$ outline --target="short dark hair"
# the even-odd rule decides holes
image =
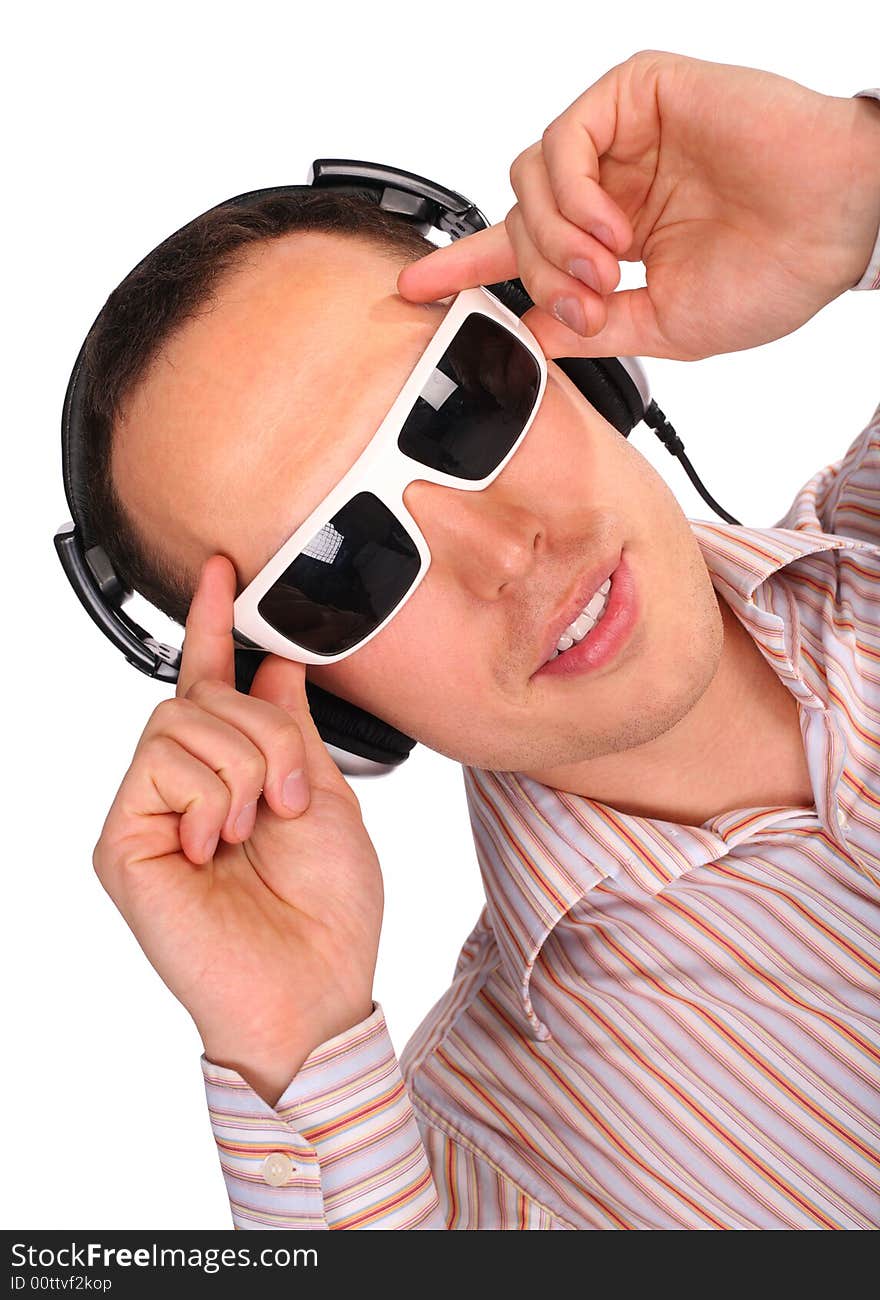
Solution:
[[[222,276],[235,268],[247,246],[283,236],[294,230],[333,233],[362,239],[404,261],[422,257],[436,246],[405,220],[387,213],[368,197],[342,194],[330,188],[285,195],[265,195],[241,205],[221,204],[191,221],[151,251],[110,294],[91,332],[83,359],[84,494],[80,506],[87,543],[103,547],[125,589],[136,591],[177,623],[185,623],[197,576],[177,570],[151,539],[140,536],[116,491],[111,472],[113,430],[123,406],[173,332],[202,309],[216,291]]]

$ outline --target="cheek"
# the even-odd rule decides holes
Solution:
[[[701,695],[717,669],[721,647],[722,625],[718,601],[705,560],[687,521],[682,517],[666,530],[662,551],[655,556],[648,594],[655,663],[661,678],[679,682],[681,689]]]
[[[480,658],[473,643],[474,622],[461,607],[455,608],[451,593],[442,592],[431,581],[430,572],[416,593],[395,618],[368,645],[338,665],[308,668],[308,680],[405,730],[419,719],[434,717],[438,701],[458,699],[469,689],[478,689],[474,667]]]
[[[549,536],[563,545],[584,535],[598,516],[625,516],[630,507],[638,509],[646,487],[640,461],[651,468],[625,438],[592,407],[561,372],[557,381],[552,370],[543,405],[532,429],[504,474],[519,498],[544,518]]]

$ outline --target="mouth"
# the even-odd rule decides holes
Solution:
[[[581,580],[549,628],[543,646],[540,663],[531,676],[567,676],[597,669],[612,660],[628,639],[638,619],[638,605],[635,579],[622,550],[615,558],[602,564]]]

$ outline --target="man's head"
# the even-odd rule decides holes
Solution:
[[[310,680],[376,714],[440,753],[481,768],[546,772],[640,745],[669,730],[694,706],[714,676],[721,652],[721,616],[705,564],[681,507],[647,461],[591,407],[559,368],[550,363],[546,395],[523,444],[495,482],[476,494],[417,480],[404,496],[431,549],[432,567],[414,596],[371,642],[342,663],[308,669]],[[406,229],[400,241],[369,229],[367,217],[361,227],[328,222],[274,231],[223,251],[207,278],[194,275],[201,248],[188,249],[191,293],[142,353],[147,364],[130,364],[127,382],[101,388],[101,347],[90,365],[90,393],[115,392],[113,403],[104,396],[105,480],[116,497],[97,501],[98,535],[124,579],[181,621],[202,561],[219,550],[234,562],[240,591],[352,464],[367,444],[446,311],[446,303],[410,304],[396,293],[397,274],[432,245]],[[624,549],[637,585],[640,620],[626,650],[599,672],[569,678],[533,677],[549,625],[582,574]],[[169,286],[147,260],[139,270],[144,286],[117,313],[117,339]],[[171,280],[188,262],[179,249],[161,269]],[[210,231],[201,236],[210,263]],[[122,540],[108,536],[107,518]]]

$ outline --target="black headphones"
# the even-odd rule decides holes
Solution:
[[[132,593],[124,589],[103,549],[88,536],[83,524],[83,453],[81,368],[88,338],[80,350],[66,392],[62,416],[62,462],[64,487],[72,518],[55,532],[54,543],[66,576],[90,617],[136,668],[168,684],[177,681],[181,649],[156,641],[125,612],[123,605]],[[385,165],[346,159],[318,159],[312,165],[306,186],[282,186],[246,192],[215,206],[245,204],[269,195],[288,196],[319,186],[366,198],[415,227],[425,237],[434,228],[456,240],[490,224],[476,206],[463,196],[415,174]],[[650,394],[646,374],[637,358],[561,358],[555,362],[599,413],[625,437],[643,419],[682,465],[703,499],[728,523],[739,524],[707,492],[684,453],[683,444]],[[407,758],[416,741],[371,714],[307,681],[306,690],[311,713],[319,732],[341,770],[348,775],[378,775],[392,770]],[[486,287],[519,318],[534,305],[519,278]],[[247,693],[265,650],[241,647],[235,653],[236,687]]]

